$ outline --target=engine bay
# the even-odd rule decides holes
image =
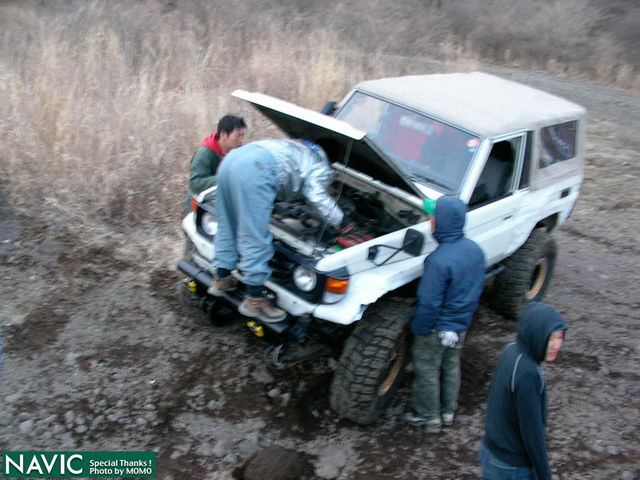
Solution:
[[[394,197],[362,181],[358,181],[341,171],[333,184],[330,192],[346,216],[352,221],[354,228],[348,234],[343,234],[325,222],[312,206],[303,201],[295,202],[276,202],[273,211],[271,229],[275,239],[283,241],[303,254],[318,257],[331,254],[417,223],[423,220],[423,215],[411,205],[407,205],[400,199]]]

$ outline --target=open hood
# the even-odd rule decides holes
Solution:
[[[289,136],[293,138],[305,138],[321,146],[332,161],[337,161],[388,185],[405,191],[420,198],[426,197],[413,182],[387,158],[377,145],[370,140],[363,131],[356,129],[345,122],[312,110],[304,108],[283,100],[263,94],[239,90],[235,90],[232,95],[251,103]]]

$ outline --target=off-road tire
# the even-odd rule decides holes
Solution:
[[[342,417],[362,425],[368,425],[375,422],[393,398],[402,380],[410,355],[410,338],[407,326],[411,311],[408,305],[389,300],[383,300],[370,307],[346,341],[331,387],[330,402],[333,409]]]
[[[188,286],[190,278],[183,278],[178,282],[177,289],[178,297],[185,313],[195,324],[205,326],[211,326],[211,320],[210,315],[203,309],[205,297],[200,286],[195,285],[196,291],[192,291]],[[187,261],[192,261],[192,255],[195,251],[195,247],[192,241],[186,236],[183,258]]]
[[[192,254],[196,251],[195,246],[191,240],[187,237],[185,239],[185,246],[184,251],[183,258],[188,261],[191,261]]]
[[[495,279],[491,296],[491,304],[493,309],[505,317],[516,320],[527,303],[541,300],[546,292],[553,274],[556,258],[556,245],[554,240],[548,232],[543,229],[536,229],[531,234],[529,238],[513,255],[503,262],[504,270]]]

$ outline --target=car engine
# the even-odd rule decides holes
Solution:
[[[334,182],[331,192],[343,211],[354,224],[353,230],[346,234],[342,234],[324,221],[311,205],[301,202],[276,202],[273,211],[272,226],[275,227],[274,236],[290,244],[302,253],[309,255],[322,256],[342,250],[416,223],[420,217],[409,209],[391,212],[378,197],[377,193],[358,190],[340,182]]]

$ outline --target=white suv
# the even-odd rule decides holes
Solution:
[[[305,203],[276,202],[271,225],[276,253],[272,261],[273,275],[266,285],[278,305],[290,314],[284,322],[262,325],[254,320],[248,323],[253,332],[268,339],[270,360],[281,366],[323,351],[340,360],[331,388],[331,405],[340,415],[363,425],[374,422],[396,391],[409,355],[407,325],[411,315],[416,281],[422,275],[424,258],[436,248],[423,207],[426,198],[434,200],[443,195],[456,195],[469,205],[465,234],[481,245],[487,260],[487,277],[493,277],[490,296],[493,307],[506,317],[516,318],[524,303],[541,299],[549,283],[557,254],[551,232],[566,221],[579,195],[585,152],[586,112],[581,106],[539,90],[487,74],[477,73],[395,77],[364,82],[356,86],[340,104],[328,103],[321,114],[266,95],[239,90],[232,94],[253,104],[290,137],[310,139],[324,148],[336,173],[332,193],[356,227],[352,234],[342,235],[323,223]],[[243,290],[220,299],[205,295],[212,277],[213,239],[215,235],[215,187],[194,198],[193,209],[181,224],[187,237],[187,251],[177,267],[189,276],[181,287],[184,300],[206,311],[206,320],[215,322],[235,311],[228,306],[239,304]]]

